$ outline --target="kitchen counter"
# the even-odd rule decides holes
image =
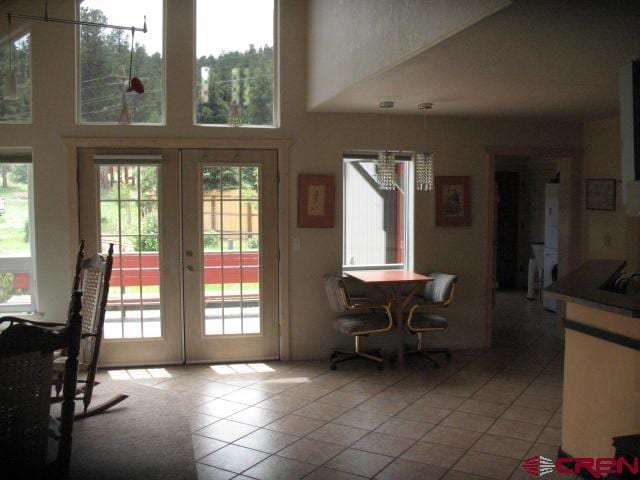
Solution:
[[[614,280],[625,266],[626,262],[619,260],[590,260],[577,269],[549,286],[545,291],[553,295],[558,299],[584,305],[622,315],[636,318],[640,318],[640,295],[626,295],[607,290],[607,286],[611,286]]]
[[[567,456],[593,458],[614,456],[613,437],[637,434],[640,429],[640,295],[625,295],[608,290],[624,267],[626,262],[611,260],[592,260],[553,284],[546,291],[567,303],[564,322],[565,336],[561,449]]]

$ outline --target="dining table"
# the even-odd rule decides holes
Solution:
[[[418,292],[424,289],[425,284],[434,278],[411,271],[401,270],[354,270],[345,272],[346,275],[355,279],[368,286],[371,286],[382,292],[390,306],[396,326],[397,356],[398,367],[404,367],[404,323],[403,312]]]

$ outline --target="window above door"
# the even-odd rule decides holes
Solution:
[[[131,31],[85,26],[79,27],[78,90],[78,124],[115,124],[120,123],[143,124],[164,124],[165,77],[164,72],[164,0],[82,0],[79,4],[78,19],[85,21],[124,25],[139,25],[145,16],[149,32],[135,34],[133,56],[131,58]],[[139,78],[144,85],[144,93],[126,92],[129,82],[130,61],[132,76]],[[125,107],[130,121],[121,121]]]
[[[277,51],[276,0],[196,0],[195,123],[201,125],[228,125],[234,123],[233,116],[237,116],[238,126],[259,127],[272,127],[278,125]]]

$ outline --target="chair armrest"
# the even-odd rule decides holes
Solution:
[[[411,323],[414,316],[419,310],[424,309],[430,309],[434,307],[445,308],[449,306],[451,302],[449,301],[441,302],[437,302],[425,301],[421,303],[414,304],[409,311],[406,323],[408,327],[411,327]]]
[[[67,325],[62,323],[49,322],[45,322],[30,320],[25,319],[17,317],[6,316],[0,318],[0,323],[6,322],[10,322],[11,326],[15,323],[45,327],[64,327]]]

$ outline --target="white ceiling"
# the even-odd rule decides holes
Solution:
[[[395,100],[394,113],[419,113],[416,107],[420,102],[432,102],[436,105],[429,115],[466,116],[547,116],[577,119],[599,118],[616,114],[618,107],[618,75],[620,66],[640,57],[640,0],[515,0],[512,5],[401,64],[354,84],[313,111],[352,112],[380,111],[377,106],[381,100]]]

